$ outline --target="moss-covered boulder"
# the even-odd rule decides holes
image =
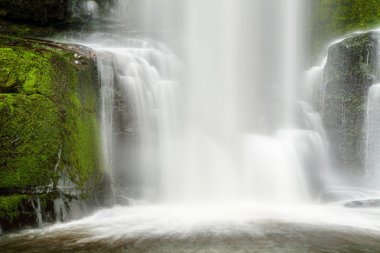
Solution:
[[[35,225],[39,220],[52,221],[62,218],[62,210],[54,204],[58,202],[68,206],[71,200],[90,199],[101,189],[104,178],[102,170],[98,126],[98,86],[96,68],[93,52],[81,47],[34,40],[0,38],[0,219],[3,229],[26,225]]]
[[[339,43],[332,45],[328,51],[328,59],[325,68],[325,82],[326,88],[322,115],[324,124],[329,137],[331,150],[337,167],[359,174],[363,173],[363,127],[366,110],[366,99],[370,85],[374,82],[376,74],[377,56],[377,34],[372,32],[361,34],[355,34]]]

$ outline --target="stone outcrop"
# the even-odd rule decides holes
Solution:
[[[325,89],[323,101],[323,106],[321,110],[323,120],[330,142],[330,150],[335,161],[335,167],[357,174],[363,174],[364,167],[363,148],[364,143],[363,136],[363,128],[366,111],[366,99],[369,88],[376,78],[377,58],[377,33],[373,32],[359,34],[355,34],[342,41],[331,46],[328,51],[328,59],[325,67],[324,78]]]
[[[19,39],[0,37],[0,222],[3,230],[30,225],[36,225],[41,222],[51,222],[67,219],[71,203],[89,203],[94,206],[108,190],[107,179],[102,167],[99,134],[98,114],[99,86],[94,52],[81,46],[60,44],[41,40]]]

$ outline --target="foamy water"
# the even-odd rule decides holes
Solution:
[[[3,252],[19,252],[20,248],[28,252],[377,252],[380,248],[380,209],[376,208],[368,209],[349,209],[337,205],[323,206],[260,206],[249,203],[229,203],[229,204],[193,206],[148,206],[118,207],[102,210],[89,217],[64,224],[57,224],[41,229],[25,231],[21,233],[5,236],[0,239],[0,246]]]

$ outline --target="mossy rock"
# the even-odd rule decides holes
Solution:
[[[377,56],[377,37],[376,33],[370,32],[362,34],[355,34],[339,43],[332,45],[328,51],[328,58],[325,70],[325,80],[326,88],[322,115],[324,124],[329,137],[331,150],[335,159],[335,166],[355,174],[364,174],[363,157],[363,127],[366,110],[366,99],[369,88],[376,78]]]
[[[52,170],[57,162],[58,158],[58,153],[61,147],[60,138],[60,130],[61,126],[59,110],[50,99],[38,94],[27,95],[23,94],[0,94],[0,124],[1,128],[0,135],[0,188],[14,188],[39,186],[50,184],[55,172]]]
[[[73,198],[80,199],[91,198],[104,181],[102,167],[98,123],[98,93],[97,70],[95,62],[92,58],[93,54],[86,49],[72,45],[65,45],[43,41],[16,39],[0,37],[0,220],[8,222],[11,217],[14,225],[26,223],[18,223],[17,213],[23,216],[22,212],[15,212],[16,201],[20,203],[16,209],[30,205],[37,195],[54,192],[64,191],[58,187],[59,183],[65,180],[70,182],[70,194],[75,191]],[[31,219],[29,223],[34,224],[36,219]]]
[[[26,195],[13,195],[11,196],[0,196],[0,217],[2,217],[1,222],[2,228],[5,230],[11,229],[16,222],[18,226],[19,224],[21,227],[23,223],[28,223],[26,221],[35,219],[34,208],[25,208],[25,203],[30,201],[30,197]]]

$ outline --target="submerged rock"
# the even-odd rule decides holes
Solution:
[[[343,205],[344,207],[353,208],[376,208],[380,207],[380,199],[369,199],[365,200],[358,200],[347,202],[346,201]]]
[[[42,221],[51,222],[65,219],[62,209],[54,206],[59,198],[63,204],[63,209],[67,209],[73,200],[84,201],[95,204],[95,195],[101,196],[107,193],[107,180],[102,168],[98,127],[98,93],[97,70],[93,52],[81,46],[62,44],[39,40],[31,40],[0,37],[0,219],[3,230],[26,225],[36,225]],[[81,64],[74,64],[80,58]]]

